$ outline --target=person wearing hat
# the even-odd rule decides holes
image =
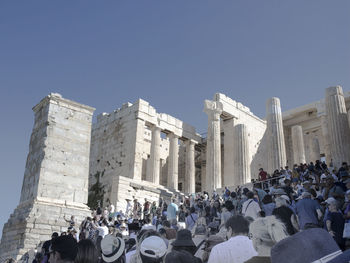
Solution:
[[[155,236],[151,236],[146,238],[142,241],[142,242],[140,246],[140,255],[142,263],[158,263],[163,262],[163,260],[166,254],[167,250],[167,246],[163,239],[161,237]]]
[[[125,261],[125,243],[123,239],[119,237],[117,237],[113,235],[107,235],[102,239],[101,244],[101,251],[103,262],[108,263],[124,263]]]
[[[274,245],[278,242],[288,237],[288,234],[286,230],[285,225],[274,216],[268,216],[264,218],[259,218],[250,224],[249,228],[250,232],[249,236],[253,243],[253,245],[258,254],[259,255],[252,258],[244,263],[270,263],[271,250]]]
[[[337,244],[329,233],[323,229],[319,228],[312,228],[300,232],[294,235],[288,237],[282,240],[273,246],[271,250],[271,262],[274,263],[293,263],[297,262],[299,263],[322,262],[328,262],[342,253],[340,249]]]
[[[299,201],[296,203],[296,207],[295,210],[298,217],[300,228],[300,229],[304,230],[306,224],[319,225],[319,220],[321,219],[322,215],[321,209],[319,203],[315,200],[311,199],[311,193],[307,192],[303,192],[301,196]]]
[[[248,239],[249,227],[249,221],[241,215],[237,215],[232,217],[226,222],[225,226],[227,230],[227,235],[228,241],[219,244],[213,247],[209,257],[208,263],[225,263],[229,262],[242,263],[248,260],[253,257],[258,255],[253,246],[252,240]]]
[[[183,229],[178,231],[176,237],[175,241],[171,243],[173,251],[174,250],[180,251],[182,250],[186,251],[194,255],[196,251],[196,246],[192,239],[192,233],[187,229]]]
[[[77,241],[72,237],[68,235],[64,235],[66,236],[61,236],[54,239],[52,241],[50,248],[50,257],[49,262],[52,263],[73,263],[76,257],[78,252],[78,248]]]

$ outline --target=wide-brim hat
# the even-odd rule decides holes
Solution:
[[[177,232],[176,239],[172,244],[173,247],[187,246],[190,247],[195,246],[195,244],[192,239],[192,233],[187,229],[182,229]]]
[[[296,262],[300,263],[321,262],[328,262],[332,259],[341,254],[341,250],[333,238],[328,232],[323,229],[319,228],[312,228],[300,232],[282,240],[272,247],[271,252],[271,262],[274,263],[292,263]]]
[[[125,243],[121,238],[111,235],[107,235],[102,239],[101,244],[102,257],[105,263],[106,262],[113,262],[120,258],[124,252],[125,248]]]

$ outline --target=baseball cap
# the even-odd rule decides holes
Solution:
[[[167,246],[164,240],[161,238],[157,236],[151,236],[143,240],[140,246],[140,253],[145,256],[151,258],[161,258],[166,254],[167,250]]]

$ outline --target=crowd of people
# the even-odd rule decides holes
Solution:
[[[125,211],[116,212],[112,204],[104,209],[98,208],[78,226],[73,216],[67,220],[68,232],[52,234],[52,239],[45,242],[33,262],[49,263],[64,262],[88,263],[105,262],[148,263],[163,262],[170,263],[203,262],[214,263],[295,262],[350,262],[350,253],[348,241],[350,237],[350,177],[348,164],[344,162],[339,169],[320,161],[313,163],[296,165],[291,169],[287,166],[268,175],[261,167],[258,180],[253,181],[250,188],[242,186],[235,189],[224,188],[220,193],[216,191],[199,193],[188,196],[175,196],[168,202],[161,199],[157,202],[151,202],[147,200],[127,199],[127,206]]]

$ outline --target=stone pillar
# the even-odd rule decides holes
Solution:
[[[0,247],[0,258],[12,257],[17,260],[25,253],[34,248],[42,241],[50,239],[53,232],[67,231],[67,224],[63,217],[74,215],[79,223],[91,213],[86,205],[88,197],[89,162],[92,115],[94,108],[65,99],[59,94],[50,94],[34,107],[35,119],[34,126],[32,131],[22,187],[20,203],[4,226]]]
[[[322,133],[323,151],[324,155],[325,153],[326,163],[330,163],[332,158],[330,150],[330,137],[329,133],[328,122],[326,113],[325,108],[325,102],[322,100],[321,102],[317,103],[317,115],[319,119],[321,124]]]
[[[311,142],[310,149],[311,160],[314,164],[316,160],[320,160],[320,150],[319,141],[317,137],[313,137],[310,141]]]
[[[208,116],[208,121],[207,144],[206,169],[206,186],[208,191],[210,192],[219,188],[221,188],[221,144],[220,117],[222,110],[222,104],[220,108],[219,102],[217,102],[206,100],[205,103],[204,112],[206,112]]]
[[[206,147],[202,145],[201,150],[201,191],[203,191],[207,189],[206,184]]]
[[[232,186],[237,185],[235,181],[235,176],[234,172],[235,168],[234,155],[235,151],[234,146],[235,148],[235,141],[237,144],[237,140],[235,140],[234,135],[234,118],[230,118],[223,121],[224,139],[224,171],[223,180],[222,184],[225,186]]]
[[[306,163],[305,157],[305,154],[304,143],[302,127],[300,125],[296,125],[291,128],[292,138],[293,158],[294,164]]]
[[[349,162],[350,140],[350,132],[345,103],[343,92],[342,88],[339,85],[335,87],[330,87],[326,89],[326,95],[325,102],[328,124],[329,129],[331,153],[335,167],[340,168],[342,161]]]
[[[195,148],[194,150],[195,142],[192,140],[188,140],[185,142],[186,146],[186,158],[185,177],[185,192],[190,194],[195,193]]]
[[[132,141],[131,150],[134,154],[131,156],[129,165],[133,167],[133,169],[128,170],[129,174],[128,178],[132,178],[135,180],[141,181],[142,175],[142,167],[143,159],[142,159],[144,143],[144,131],[145,123],[144,119],[136,118],[134,124],[134,133],[129,136],[134,136],[134,140]]]
[[[268,148],[268,172],[271,173],[276,169],[280,169],[286,165],[286,154],[284,137],[283,128],[281,107],[279,98],[273,97],[268,100],[266,105],[267,117],[267,126]]]
[[[178,162],[179,152],[178,139],[179,137],[173,133],[169,133],[171,134],[168,134],[169,142],[169,147],[168,168],[168,174],[167,185],[169,189],[179,190],[178,189]]]
[[[247,129],[245,124],[237,124],[234,129],[235,139],[235,160],[234,158],[235,170],[234,185],[236,186],[251,182],[250,165],[249,146],[249,142]]]
[[[152,136],[151,149],[149,162],[147,166],[146,180],[158,185],[160,184],[160,143],[161,139],[160,135],[161,129],[158,127],[154,125],[153,127],[152,125]]]

